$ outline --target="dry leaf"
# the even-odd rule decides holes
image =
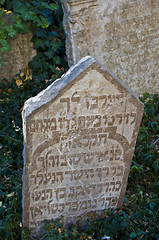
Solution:
[[[8,90],[8,93],[11,93],[12,91],[12,89],[10,87]]]
[[[13,192],[9,194],[8,193],[7,197],[10,197],[14,196],[15,192]]]
[[[22,80],[18,79],[17,78],[16,83],[18,87],[22,85],[23,84]]]
[[[60,234],[62,232],[61,228],[58,228],[58,233]]]

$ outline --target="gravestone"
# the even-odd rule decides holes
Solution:
[[[101,62],[106,67],[112,71],[127,86],[138,95],[142,94],[143,92],[158,93],[159,85],[159,13],[159,0],[154,0],[152,1],[146,0],[84,0],[64,0],[62,1],[64,13],[64,26],[66,34],[66,50],[69,66],[71,66],[79,61],[83,57],[87,55],[93,56]]]
[[[31,98],[25,103],[23,111],[24,153],[23,194],[23,222],[24,226],[29,228],[33,231],[39,229],[44,219],[53,219],[62,216],[65,227],[71,223],[80,223],[79,219],[86,219],[88,213],[93,211],[98,214],[103,210],[109,208],[121,208],[126,188],[129,171],[138,132],[143,111],[143,105],[135,95],[129,90],[107,69],[100,64],[92,57],[87,56],[79,61],[79,63],[71,68],[68,72],[35,97]]]
[[[13,79],[16,79],[16,75],[21,71],[21,72],[25,72],[26,69],[28,69],[28,64],[33,58],[36,54],[36,50],[34,50],[33,45],[33,44],[31,41],[33,34],[31,31],[26,32],[28,33],[20,34],[20,33],[15,37],[8,40],[8,43],[11,48],[11,51],[7,52],[3,52],[2,57],[2,61],[3,59],[4,63],[0,68],[0,80],[1,82],[3,78],[5,78],[10,81]]]
[[[11,49],[11,51],[5,51],[1,52],[1,56],[4,63],[0,68],[0,82],[5,78],[9,81],[13,80],[11,79],[16,79],[16,75],[20,73],[20,72],[23,73],[29,68],[28,64],[33,58],[36,54],[36,51],[33,46],[33,42],[30,41],[33,37],[33,33],[30,29],[30,24],[28,21],[28,25],[29,31],[25,33],[18,33],[13,39],[12,37],[7,39],[7,41]],[[3,14],[2,19],[5,23],[6,25],[10,26],[14,23],[12,20],[12,16],[16,14]]]

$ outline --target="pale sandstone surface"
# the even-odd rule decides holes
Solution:
[[[28,65],[29,61],[31,61],[36,54],[36,52],[33,47],[33,43],[31,41],[33,35],[31,31],[28,32],[23,34],[19,34],[14,38],[9,39],[8,42],[8,43],[12,50],[8,52],[3,52],[2,57],[4,64],[0,69],[0,80],[1,82],[3,78],[5,78],[10,81],[13,79],[15,79],[17,74],[21,71],[21,72],[25,72],[26,69],[28,69]]]
[[[66,34],[66,50],[68,61],[70,66],[78,61],[83,57],[87,55],[93,56],[101,62],[109,69],[126,85],[138,95],[142,94],[144,92],[159,93],[159,13],[159,0],[86,0],[63,0],[64,20],[64,26]]]
[[[44,219],[59,218],[62,214],[65,226],[71,223],[76,223],[87,218],[87,213],[92,211],[99,213],[103,210],[109,208],[121,208],[126,188],[129,171],[143,110],[143,105],[136,96],[123,85],[119,81],[112,73],[97,62],[94,58],[87,56],[74,66],[63,76],[35,97],[31,98],[25,103],[23,111],[24,153],[23,196],[23,222],[24,226],[28,227],[33,231],[39,229]]]

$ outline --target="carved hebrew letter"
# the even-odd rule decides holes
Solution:
[[[111,116],[111,120],[112,121],[108,122],[108,126],[113,126],[113,125],[115,122],[115,116]]]
[[[67,114],[70,110],[70,99],[68,98],[60,98],[60,102],[65,103],[66,103],[67,110]]]
[[[91,153],[84,153],[84,163],[89,164],[93,161],[93,154]]]
[[[71,99],[72,102],[78,102],[76,103],[80,102],[80,98],[78,94],[77,95],[77,91],[73,93]]]
[[[102,104],[102,108],[104,108],[106,106],[107,102],[107,96],[105,95],[101,96],[100,95],[99,99],[104,100]]]
[[[91,100],[92,100],[90,107],[90,109],[94,109],[98,107],[98,97],[94,96],[94,98],[93,96]]]
[[[116,118],[119,118],[119,120],[118,124],[121,124],[122,122],[122,114],[116,114]]]

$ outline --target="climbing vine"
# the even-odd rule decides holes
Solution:
[[[5,0],[7,1],[1,0],[0,5],[1,3],[0,28],[2,26],[4,34],[0,36],[0,43],[2,46],[1,52],[11,50],[8,44],[7,40],[9,37],[13,37],[19,32],[25,32],[29,29],[27,23],[30,22],[30,28],[34,35],[31,41],[34,43],[34,49],[36,50],[37,54],[29,64],[29,67],[32,71],[32,79],[38,81],[38,84],[42,84],[50,79],[54,80],[61,75],[67,66],[64,56],[64,35],[62,23],[62,19],[63,17],[61,5],[59,0],[54,1],[40,0],[26,0],[28,1],[20,0]],[[2,17],[6,14],[11,14],[12,24],[8,25],[5,22]],[[2,65],[2,59],[1,62]]]
[[[28,31],[28,27],[26,23],[27,22],[22,21],[21,16],[19,15],[14,15],[12,11],[9,11],[3,8],[1,8],[0,9],[0,67],[3,65],[4,61],[3,62],[1,55],[2,57],[3,52],[7,51],[11,51],[11,49],[8,43],[9,38],[13,38],[14,37],[19,33],[24,33]],[[0,1],[0,7],[1,7],[2,3],[4,3],[4,1]]]

